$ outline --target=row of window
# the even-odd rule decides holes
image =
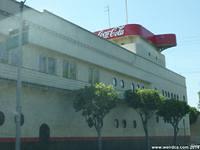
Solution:
[[[162,90],[162,95],[168,98],[173,98],[171,99],[179,100],[180,98],[178,94],[171,93],[166,91]],[[141,88],[144,89],[145,88],[144,85],[136,84],[133,82],[131,84],[131,88],[133,91],[137,88]],[[118,81],[116,77],[114,77],[112,83],[114,87],[117,87],[118,83]],[[124,80],[120,80],[120,87],[123,88],[125,87],[125,83]],[[183,99],[185,102],[186,99],[184,95],[183,94]],[[154,89],[157,90],[157,88]]]
[[[114,119],[114,126],[115,128],[119,128],[120,126],[120,121],[118,119]],[[122,128],[126,128],[127,126],[127,121],[126,120],[122,120],[121,122],[121,126]],[[133,120],[132,124],[133,122],[132,126],[133,124],[133,128],[136,128],[137,127],[137,123],[136,120]]]
[[[2,126],[5,122],[5,116],[3,112],[1,110],[0,113],[0,126]],[[24,124],[24,116],[25,115],[21,114],[21,124],[20,122],[21,126]],[[14,119],[15,123],[16,121],[16,116]]]
[[[39,58],[39,71],[41,72],[50,74],[55,75],[56,73],[56,59],[51,57],[41,56]],[[73,80],[77,79],[77,68],[76,63],[67,60],[63,60],[63,73],[62,75],[64,78],[75,79]],[[98,69],[94,67],[89,67],[88,70],[88,82],[92,84],[99,82],[99,69]]]
[[[52,57],[40,56],[39,59],[39,71],[41,72],[50,74],[55,75],[56,73],[56,59]],[[74,62],[66,61],[68,60],[63,60],[63,77],[71,79],[76,79],[76,73],[77,75],[76,71],[77,73],[76,64]]]
[[[114,127],[116,128],[123,127],[121,128],[126,128],[127,126],[127,121],[125,119],[121,120],[121,123],[118,119],[114,119]],[[132,126],[133,128],[137,128],[137,121],[135,120],[132,121]],[[159,116],[156,116],[156,123],[159,123]],[[166,123],[166,122],[165,121],[165,123]]]
[[[178,94],[175,94],[171,92],[171,93],[168,91],[166,91],[162,90],[162,95],[168,98],[175,99],[175,100],[179,100],[180,98]],[[186,99],[184,95],[183,94],[183,99],[185,102]]]
[[[57,62],[55,58],[51,57],[44,56],[40,56],[39,59],[39,71],[45,73],[56,75],[56,64]],[[64,78],[75,79],[73,80],[77,79],[77,67],[75,62],[66,60],[63,60],[63,70],[62,75]],[[100,74],[98,69],[94,67],[89,67],[88,72],[88,82],[92,84],[99,82]],[[162,95],[166,97],[171,98],[178,100],[180,99],[179,95],[162,90]],[[114,87],[118,87],[118,83],[121,88],[125,88],[125,82],[123,79],[119,80],[119,84],[116,77],[114,77],[112,83]],[[17,55],[15,51],[14,50],[11,56],[11,64],[17,65]],[[136,84],[132,82],[131,85],[130,84],[132,90],[135,90],[137,88],[144,88],[144,85],[138,83]],[[3,61],[4,61],[5,55],[4,51],[1,51],[0,54],[0,60]],[[183,96],[183,100],[185,101],[186,100],[185,96]]]
[[[44,124],[43,123],[40,127],[39,136],[41,141],[42,140],[47,140],[50,136],[50,129],[48,125]],[[4,113],[0,111],[0,126],[2,126],[5,122],[5,117]],[[24,123],[24,116],[25,115],[21,114],[21,127]],[[16,118],[15,116],[15,120],[16,122]]]
[[[51,74],[52,75],[56,75],[57,71],[57,61],[54,57],[40,56],[39,57],[39,71],[45,73]],[[62,75],[64,78],[75,79],[73,80],[77,79],[77,66],[75,62],[66,60],[63,60],[62,65]],[[88,82],[92,84],[99,82],[99,69],[98,69],[94,67],[89,67],[88,70]],[[8,63],[8,54],[5,48],[1,48],[1,44],[0,46],[0,62],[7,63]],[[18,61],[17,56],[17,52],[16,50],[12,50],[10,53],[10,64],[15,65],[17,65]]]
[[[136,89],[134,88],[143,88],[144,90],[144,85],[142,85],[138,84],[140,83],[136,84],[132,82],[131,85],[131,89],[134,90]],[[112,83],[114,87],[117,87],[118,83],[117,79],[114,77]],[[125,83],[124,80],[120,80],[120,87],[123,88],[125,87]]]

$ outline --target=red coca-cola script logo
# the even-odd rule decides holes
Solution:
[[[107,30],[99,31],[97,34],[98,36],[103,38],[107,39],[120,36],[124,35],[125,31],[124,27],[126,26],[118,26],[120,27],[113,28],[109,30]]]

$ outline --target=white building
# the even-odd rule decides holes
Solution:
[[[130,34],[116,34],[115,38],[111,38],[111,42],[101,38],[90,32],[66,20],[47,11],[39,12],[26,6],[24,14],[25,25],[24,30],[23,60],[22,77],[23,82],[22,101],[21,99],[23,118],[22,133],[23,149],[27,149],[37,146],[39,139],[47,137],[51,142],[48,148],[59,149],[81,149],[91,149],[96,147],[96,134],[95,130],[88,127],[83,117],[73,109],[72,103],[73,99],[70,91],[81,88],[93,82],[103,82],[107,84],[113,84],[122,95],[125,90],[132,88],[151,88],[159,90],[166,97],[187,101],[185,78],[174,72],[166,68],[165,62],[165,58],[161,51],[171,45],[164,46],[162,42],[155,44],[156,39],[144,36],[140,33],[132,33],[136,30],[134,28]],[[16,88],[16,81],[17,73],[16,68],[17,60],[16,60],[18,36],[19,18],[12,15],[17,13],[19,9],[19,3],[13,0],[0,0],[0,105],[0,148],[7,150],[13,149],[15,138],[15,125],[14,118],[15,114]],[[112,111],[105,119],[103,130],[104,149],[141,149],[144,137],[144,133],[141,121],[135,111],[125,106],[119,106]],[[171,143],[173,132],[171,125],[165,123],[161,118],[155,117],[150,122],[149,128],[152,145]],[[188,117],[184,117],[184,121],[180,123],[179,142],[188,142],[190,134]],[[137,25],[127,25],[122,29],[125,33],[127,26],[133,28],[137,27],[150,33],[152,33],[141,26]],[[119,127],[115,126],[114,121],[119,121]],[[176,45],[173,40],[166,44]],[[120,29],[117,28],[111,31],[117,31]],[[163,37],[169,40],[168,36]],[[103,35],[98,32],[96,34]],[[100,32],[105,34],[105,31]]]

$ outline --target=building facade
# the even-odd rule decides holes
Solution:
[[[29,149],[41,146],[42,141],[46,141],[47,145],[43,144],[43,149],[76,149],[96,149],[96,133],[94,129],[88,127],[83,117],[73,109],[73,96],[70,92],[96,82],[103,82],[107,84],[112,84],[122,97],[124,91],[129,89],[144,88],[150,88],[157,89],[164,96],[180,100],[187,101],[185,78],[174,72],[166,68],[164,55],[160,51],[171,46],[175,46],[174,39],[165,45],[159,41],[155,43],[157,37],[152,38],[144,36],[142,33],[119,34],[115,33],[115,38],[107,38],[111,41],[98,36],[106,32],[103,31],[92,33],[66,20],[47,11],[39,12],[26,6],[24,10],[23,47],[22,66],[22,97],[21,101],[22,111],[22,120],[21,124],[23,149]],[[14,149],[15,134],[16,96],[17,61],[18,39],[19,18],[17,13],[19,9],[19,3],[13,0],[1,0],[0,5],[0,96],[0,146],[7,150]],[[121,105],[114,109],[106,116],[102,134],[103,138],[103,145],[104,149],[143,149],[144,133],[141,121],[136,112],[125,105]],[[149,123],[149,129],[152,145],[164,144],[168,144],[172,143],[173,130],[171,126],[163,121],[163,119],[155,116]],[[188,116],[186,116],[180,124],[179,141],[185,143],[189,141],[190,131]],[[150,32],[141,26],[135,25],[126,25],[123,29],[126,33],[128,28],[138,28],[150,33],[144,35],[151,35]],[[116,28],[111,31],[119,31]]]

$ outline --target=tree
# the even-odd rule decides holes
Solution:
[[[190,124],[191,124],[195,123],[200,113],[195,107],[190,107],[189,112],[189,116]]]
[[[98,137],[98,149],[101,150],[102,150],[102,142],[101,133],[103,125],[103,120],[104,118],[110,111],[112,109],[116,106],[118,98],[117,99],[117,94],[113,87],[110,85],[106,85],[102,83],[98,83],[93,86],[87,87],[86,87],[82,89],[75,91],[74,107],[77,112],[80,111],[82,112],[82,115],[85,119],[89,127],[94,127],[97,133]]]
[[[145,133],[145,137],[146,149],[148,150],[150,149],[150,145],[148,129],[148,122],[150,118],[154,115],[161,101],[161,98],[159,94],[156,90],[150,89],[139,89],[135,91],[129,90],[127,90],[124,95],[126,101],[128,105],[132,108],[136,110],[136,111],[139,115],[141,119],[143,127]]]
[[[190,108],[188,104],[187,106],[187,103],[183,101],[179,101],[174,99],[168,99],[163,101],[159,107],[157,114],[162,117],[163,117],[164,121],[171,124],[174,130],[174,135],[173,144],[176,145],[177,135],[179,131],[179,129],[178,125],[181,119],[188,113],[189,113]]]

